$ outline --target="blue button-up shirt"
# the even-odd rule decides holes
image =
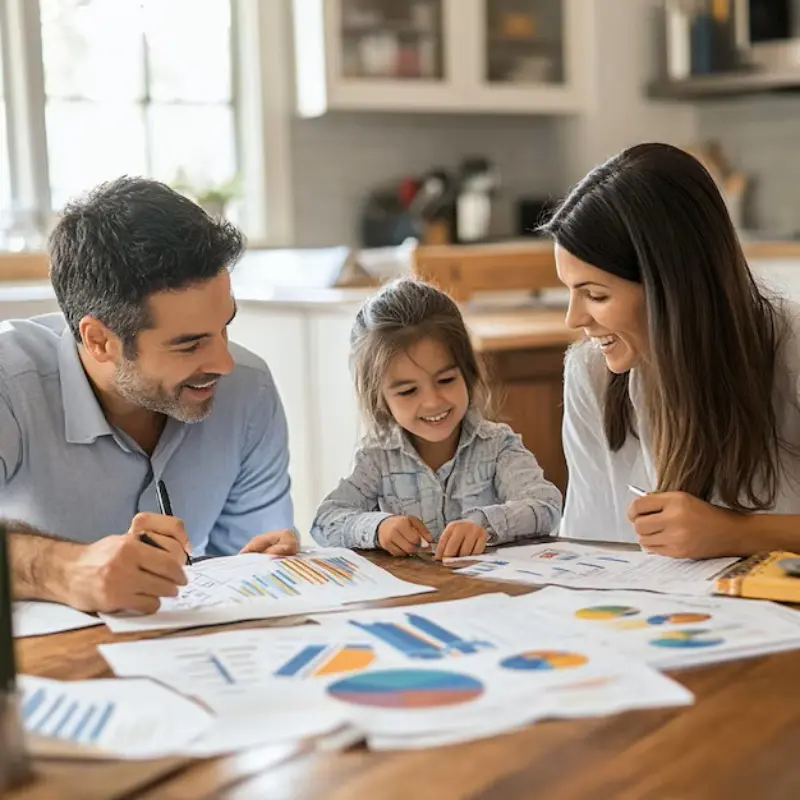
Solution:
[[[323,502],[318,511],[311,533],[315,540],[323,545],[363,548],[377,548],[377,528],[384,519],[394,515],[413,516],[422,520],[436,542],[449,522],[461,520],[473,521],[489,532],[491,544],[512,541],[520,537],[549,534],[558,526],[562,507],[561,493],[544,475],[534,455],[524,447],[520,438],[506,425],[486,421],[475,408],[471,408],[463,421],[456,455],[435,472],[422,461],[413,445],[399,426],[383,438],[368,438],[357,451],[353,471]]]
[[[236,553],[252,536],[270,530],[292,526],[286,419],[280,398],[267,366],[259,358],[239,346],[230,345],[236,368],[219,382],[211,414],[201,422],[186,425],[169,417],[154,452],[149,456],[125,433],[108,423],[81,363],[75,342],[62,316],[57,314],[0,324],[0,514],[69,540],[90,543],[110,534],[126,532],[135,513],[158,510],[154,483],[163,479],[169,491],[173,513],[183,520],[195,555]]]

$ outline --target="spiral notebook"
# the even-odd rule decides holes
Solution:
[[[800,603],[800,577],[789,576],[778,563],[781,559],[796,557],[796,554],[778,551],[756,554],[727,568],[715,581],[715,593],[741,597]]]

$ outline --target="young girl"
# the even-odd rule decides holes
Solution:
[[[401,279],[384,288],[361,307],[351,334],[351,358],[357,394],[369,432],[356,453],[354,471],[322,502],[310,533],[322,545],[383,549],[396,556],[412,555],[419,547],[435,547],[435,558],[480,554],[489,545],[553,531],[559,523],[562,501],[559,490],[545,478],[535,458],[508,426],[486,421],[480,410],[488,398],[487,387],[458,307],[446,294],[416,279]]]

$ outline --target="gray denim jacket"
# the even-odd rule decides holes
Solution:
[[[470,408],[462,423],[461,436],[455,456],[435,472],[422,461],[407,436],[399,426],[384,438],[366,437],[355,454],[354,470],[321,504],[311,530],[312,537],[321,545],[355,548],[377,548],[377,528],[384,519],[394,515],[414,516],[422,519],[436,542],[448,523],[459,520],[472,521],[484,527],[490,534],[489,544],[506,543],[525,536],[550,534],[560,523],[562,500],[560,490],[546,479],[534,455],[523,446],[521,438],[507,426],[485,420],[477,409]]]

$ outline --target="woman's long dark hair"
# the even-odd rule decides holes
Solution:
[[[631,147],[595,169],[576,185],[543,229],[573,256],[598,268],[643,284],[646,300],[650,350],[643,368],[645,397],[660,491],[684,491],[708,501],[714,491],[725,506],[741,511],[766,510],[775,504],[780,474],[780,442],[773,399],[777,357],[785,326],[782,314],[760,290],[749,269],[723,199],[710,175],[694,157],[669,145],[653,143]],[[628,435],[635,435],[627,374],[609,373],[604,405],[604,431],[612,452],[621,449]]]

